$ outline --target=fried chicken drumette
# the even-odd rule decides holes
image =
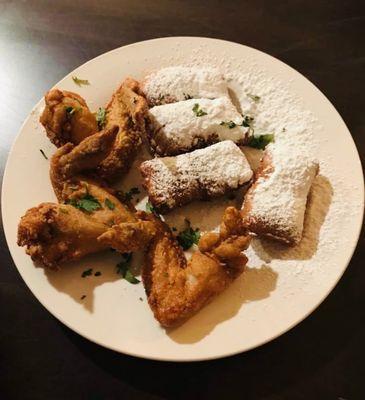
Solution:
[[[45,94],[45,107],[41,116],[40,121],[46,130],[47,135],[53,144],[59,147],[69,142],[74,144],[78,144],[84,139],[97,131],[97,123],[95,115],[89,109],[84,99],[76,93],[56,89],[52,89]]]
[[[182,249],[178,244],[167,225],[160,220],[156,220],[158,229],[148,249],[146,261],[142,275],[148,301],[156,319],[165,327],[173,327],[179,325],[189,318],[220,293],[236,279],[242,272],[247,262],[247,257],[241,253],[249,246],[250,239],[242,225],[242,220],[238,211],[230,206],[225,212],[219,233],[207,233],[199,240],[199,250],[194,253],[188,262]]]

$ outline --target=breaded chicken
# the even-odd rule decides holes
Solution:
[[[52,184],[60,204],[45,203],[29,210],[21,219],[18,229],[18,245],[27,247],[27,253],[31,255],[33,260],[37,261],[47,267],[53,268],[66,261],[76,260],[87,254],[96,252],[114,246],[105,240],[97,241],[98,237],[114,226],[114,231],[118,232],[118,224],[126,223],[128,227],[135,225],[139,227],[138,240],[134,242],[130,236],[126,235],[118,237],[118,247],[124,246],[123,252],[132,251],[147,245],[139,237],[150,240],[151,222],[139,224],[139,220],[135,210],[132,206],[124,203],[117,197],[114,190],[105,186],[101,180],[87,175],[88,171],[97,165],[109,149],[118,131],[117,126],[98,133],[87,138],[77,146],[69,143],[58,149],[52,158],[50,172]]]
[[[59,147],[69,142],[74,144],[78,144],[84,139],[97,131],[97,123],[95,115],[89,109],[85,101],[82,97],[75,93],[67,91],[62,91],[58,89],[53,89],[45,94],[45,108],[39,120],[45,128],[48,136],[52,143]]]
[[[144,131],[144,119],[147,108],[145,99],[136,92],[139,84],[131,79],[126,79],[114,94],[106,109],[106,114],[103,131],[98,132],[96,128],[90,133],[80,143],[70,139],[57,153],[58,161],[57,161],[67,175],[71,177],[75,170],[83,169],[93,173],[104,181],[113,182],[129,169],[139,149],[142,142],[141,136]],[[72,117],[73,126],[76,130],[78,121],[76,111]],[[46,108],[41,119],[41,121],[44,115],[48,115],[50,111]],[[78,129],[82,131],[81,120]],[[59,140],[56,145],[65,144]]]
[[[84,180],[91,172],[95,171],[99,164],[107,155],[110,151],[112,147],[118,132],[117,126],[112,126],[111,128],[98,132],[82,141],[79,145],[75,146],[69,143],[58,149],[51,159],[50,172],[51,181],[58,201],[63,202],[69,198],[73,191],[73,187],[81,180]],[[102,185],[100,179],[98,185]]]
[[[128,252],[145,248],[155,232],[151,221],[140,221],[136,213],[121,202],[107,190],[89,182],[80,181],[73,193],[68,199],[66,204],[43,203],[36,207],[32,208],[22,217],[18,227],[18,246],[27,246],[26,251],[33,259],[46,267],[55,268],[67,261],[77,260],[87,254],[98,252],[111,247],[124,252]],[[134,236],[124,232],[130,232],[133,226],[136,227]],[[118,223],[122,225],[121,236],[115,237],[120,230]],[[110,228],[112,230],[111,235],[104,237]]]
[[[85,213],[70,205],[65,205],[50,203],[42,203],[39,206],[29,209],[21,219],[18,229],[18,246],[26,246],[26,253],[31,256],[32,260],[39,263],[48,268],[57,268],[60,264],[68,261],[77,260],[88,254],[98,252],[108,247],[102,243],[97,241],[97,237],[101,235],[108,227],[108,226]]]
[[[109,129],[116,125],[119,129],[113,145],[108,154],[102,161],[97,169],[97,174],[103,179],[110,182],[115,181],[118,177],[129,169],[140,147],[145,127],[145,116],[147,112],[147,104],[145,98],[139,95],[138,82],[128,77],[113,95],[111,100],[106,108],[106,129]]]
[[[147,253],[147,257],[142,276],[149,303],[156,319],[165,327],[173,327],[179,325],[198,311],[207,303],[220,293],[236,279],[242,272],[247,262],[247,257],[241,253],[249,246],[250,239],[243,227],[239,212],[231,207],[226,210],[219,234],[211,233],[204,235],[199,242],[199,250],[194,253],[188,262],[183,251],[176,241],[167,225],[160,220],[156,220],[158,231],[151,243]]]
[[[148,246],[150,242],[157,233],[158,227],[155,221],[149,219],[146,213],[140,211],[136,213],[137,221],[124,223],[114,226],[98,237],[98,241],[122,253],[132,252],[137,250],[144,249]]]

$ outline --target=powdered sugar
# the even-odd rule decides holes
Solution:
[[[191,98],[203,98],[212,99],[220,97],[227,96],[227,84],[224,79],[223,75],[219,69],[208,66],[198,67],[174,66],[165,68],[152,73],[145,78],[142,88],[150,105],[156,105],[185,100]]]
[[[240,126],[242,123],[242,116],[234,106],[227,96],[216,99],[193,99],[170,104],[152,107],[149,111],[150,118],[155,132],[152,136],[152,145],[156,146],[156,151],[160,154],[176,154],[180,152],[188,151],[196,146],[199,141],[214,141],[231,140],[237,143],[243,143],[248,129],[247,127]],[[235,126],[231,128],[221,123],[233,121]],[[198,115],[200,110],[202,115]]]
[[[305,131],[297,141],[296,133],[283,131],[276,135],[276,142],[269,145],[266,151],[273,169],[267,176],[263,176],[258,179],[253,190],[248,193],[246,200],[250,203],[246,217],[250,227],[254,233],[256,224],[260,224],[259,233],[264,233],[272,235],[292,243],[297,243],[301,239],[308,192],[318,169],[318,163],[308,151],[306,144],[302,142]]]
[[[251,179],[252,175],[252,171],[245,156],[238,147],[231,141],[224,141],[202,149],[193,151],[193,152],[173,157],[156,158],[152,160],[142,163],[141,168],[150,197],[156,206],[165,205],[172,209],[183,198],[183,203],[199,198],[202,195],[207,198],[219,196],[230,190],[236,189]]]
[[[177,48],[176,56],[165,60],[160,60],[162,66],[174,65],[183,63],[188,66],[214,65],[223,71],[235,104],[242,112],[253,116],[255,134],[274,133],[277,143],[285,133],[287,145],[298,146],[307,154],[320,161],[320,173],[314,180],[309,197],[309,205],[306,210],[304,225],[303,238],[298,245],[291,247],[266,239],[254,239],[246,253],[249,259],[249,267],[260,269],[262,265],[268,264],[278,275],[276,290],[271,293],[270,301],[264,302],[269,311],[282,296],[287,297],[296,296],[297,300],[335,280],[338,275],[334,263],[346,256],[338,252],[339,247],[344,249],[347,244],[343,232],[348,226],[343,223],[361,214],[361,202],[354,202],[360,189],[352,184],[348,163],[343,158],[333,159],[337,151],[332,138],[337,129],[344,130],[344,125],[335,125],[329,122],[327,117],[332,111],[320,114],[320,119],[325,125],[325,130],[314,114],[319,112],[302,92],[293,86],[286,76],[278,77],[275,72],[265,70],[252,59],[248,60],[223,56],[219,57],[214,53],[193,49],[190,57],[185,54],[183,60]],[[184,218],[189,218],[193,226],[199,228],[202,232],[217,229],[225,207],[231,204],[241,208],[243,195],[239,193],[234,201],[223,198],[208,202],[195,202],[165,215],[169,225],[183,228]],[[252,167],[255,168],[262,152],[244,148]],[[298,302],[288,302],[288,312],[295,312]],[[258,292],[262,286],[258,279],[255,283]],[[242,312],[247,313],[248,309],[246,305]],[[258,100],[254,101],[253,96],[259,96]],[[320,102],[316,98],[316,107]],[[335,260],[330,254],[336,254]],[[144,201],[141,206],[144,210]]]

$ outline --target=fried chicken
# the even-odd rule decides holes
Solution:
[[[142,137],[145,127],[145,116],[147,112],[147,104],[145,98],[138,94],[139,90],[138,83],[129,77],[123,82],[119,88],[113,95],[111,100],[106,108],[106,129],[109,129],[115,125],[119,128],[118,133],[111,149],[107,156],[102,160],[97,169],[97,174],[103,179],[110,182],[114,181],[130,167],[142,143]]]
[[[27,246],[26,251],[33,259],[46,267],[55,268],[67,261],[77,260],[87,254],[98,252],[111,247],[122,252],[129,252],[145,248],[155,232],[152,221],[143,221],[139,219],[139,215],[133,210],[122,203],[108,190],[88,181],[79,181],[74,190],[67,200],[68,204],[43,203],[36,207],[32,208],[22,217],[18,227],[18,246]]]
[[[77,260],[88,254],[98,252],[108,247],[102,243],[97,241],[97,237],[101,235],[108,227],[108,226],[85,213],[70,205],[65,205],[50,203],[42,203],[39,206],[29,209],[21,219],[18,229],[18,246],[26,246],[26,253],[31,256],[32,260],[52,269],[57,268],[60,264],[68,261]]]
[[[78,184],[79,181],[91,176],[91,172],[96,170],[101,161],[105,158],[111,149],[118,132],[117,126],[112,126],[111,128],[98,132],[82,141],[79,145],[75,146],[69,143],[58,149],[51,159],[50,172],[50,178],[58,201],[63,202],[69,199],[74,190],[74,186]],[[98,179],[100,186],[102,181]],[[94,180],[98,178],[94,176]]]
[[[219,233],[208,233],[199,240],[199,250],[194,253],[188,262],[182,249],[178,244],[167,225],[159,220],[155,219],[158,230],[147,252],[147,257],[142,276],[149,303],[156,319],[165,327],[173,327],[179,325],[198,311],[207,303],[220,293],[236,279],[242,272],[247,262],[247,257],[241,253],[249,246],[250,239],[242,225],[242,220],[238,211],[231,206],[225,212]]]
[[[158,228],[155,220],[150,220],[146,213],[140,211],[136,213],[137,220],[133,222],[122,223],[114,226],[98,237],[98,241],[122,253],[131,252],[142,249],[145,249],[156,234]]]
[[[77,146],[69,143],[57,150],[51,160],[50,176],[58,201],[63,204],[44,203],[27,211],[20,221],[18,229],[18,245],[27,247],[26,252],[36,261],[47,267],[54,268],[64,262],[78,259],[87,254],[96,252],[110,247],[123,248],[123,252],[131,251],[144,247],[153,233],[150,221],[144,222],[139,220],[138,215],[132,206],[124,203],[118,198],[115,191],[107,186],[97,177],[93,177],[87,173],[94,169],[109,150],[119,129],[114,126],[108,129],[97,133],[87,138]],[[125,230],[130,229],[134,226],[138,231],[138,235],[121,234],[115,246],[106,239],[98,240],[109,229],[113,226],[113,231],[108,237],[115,237],[118,230],[118,224],[126,224]]]
[[[39,120],[45,128],[47,135],[53,144],[59,147],[69,142],[74,144],[78,144],[84,139],[97,131],[97,123],[95,114],[91,113],[85,101],[82,97],[75,93],[67,91],[62,91],[58,89],[53,89],[45,94],[45,108]]]
[[[129,169],[142,143],[141,137],[144,131],[144,120],[147,109],[146,100],[138,94],[138,83],[131,79],[126,79],[114,94],[106,109],[105,128],[98,133],[95,117],[92,113],[94,124],[88,124],[89,130],[85,129],[85,119],[83,115],[90,113],[83,99],[78,95],[68,92],[64,92],[54,89],[46,94],[46,107],[41,118],[42,124],[46,127],[49,138],[59,147],[63,145],[67,146],[57,153],[59,158],[64,155],[60,161],[68,175],[72,176],[72,170],[67,168],[67,164],[77,169],[83,168],[93,172],[101,179],[109,182],[113,182]],[[70,117],[66,110],[70,106],[74,111]],[[75,102],[80,102],[81,106],[76,107]],[[73,134],[65,134],[69,131]]]

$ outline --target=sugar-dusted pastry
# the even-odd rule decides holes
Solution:
[[[193,99],[154,107],[149,110],[149,124],[148,135],[151,147],[157,154],[162,156],[179,154],[199,148],[205,147],[210,144],[225,140],[231,140],[238,144],[244,144],[248,135],[248,126],[243,117],[237,110],[228,97],[222,97],[213,100],[207,99]]]
[[[148,192],[150,201],[158,212],[163,213],[188,203],[194,200],[215,198],[241,186],[249,181],[253,174],[246,158],[237,145],[231,141],[227,140],[202,149],[196,150],[192,152],[174,157],[156,158],[142,163],[140,167],[143,178],[143,184]]]
[[[142,89],[150,106],[165,104],[195,98],[205,98],[212,99],[228,95],[227,88],[227,84],[221,72],[217,69],[209,66],[200,67],[172,66],[155,71],[146,77],[142,85]]]
[[[246,194],[242,211],[244,223],[248,230],[260,236],[269,237],[290,245],[295,245],[301,240],[308,194],[313,181],[318,172],[318,162],[309,155],[304,147],[289,141],[270,144],[265,151],[261,164],[255,174],[254,182]]]

